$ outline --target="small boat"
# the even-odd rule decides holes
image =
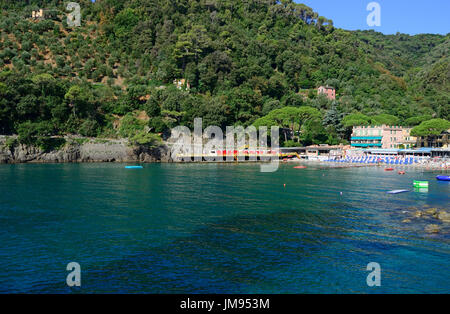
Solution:
[[[439,181],[450,181],[450,176],[445,176],[441,175],[443,176],[438,176],[435,178]]]
[[[394,169],[392,168],[386,168],[385,171],[394,171]]]
[[[294,167],[294,169],[305,169],[308,167],[304,166],[298,166]]]
[[[386,192],[388,194],[399,194],[403,193],[410,192],[409,190],[395,190]]]
[[[399,171],[398,174],[400,175],[404,175],[407,173],[404,171]]]
[[[143,166],[125,166],[125,169],[143,169]]]

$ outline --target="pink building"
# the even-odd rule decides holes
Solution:
[[[399,126],[391,126],[383,125],[381,126],[356,126],[353,128],[353,132],[351,140],[351,146],[359,148],[379,148],[388,149],[411,148],[416,139],[410,136],[410,129]]]
[[[318,94],[325,94],[327,98],[331,100],[335,100],[336,98],[336,93],[335,88],[327,86],[320,86],[318,89]]]

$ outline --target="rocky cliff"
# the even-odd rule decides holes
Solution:
[[[65,144],[57,149],[45,151],[38,147],[17,144],[13,137],[3,137],[0,137],[0,163],[58,163],[81,162],[171,162],[170,153],[169,149],[164,145],[154,148],[143,146],[130,146],[127,140],[107,140],[80,138],[65,138]]]

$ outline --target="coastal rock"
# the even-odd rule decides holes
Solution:
[[[416,211],[414,215],[415,218],[421,218],[423,215],[424,214],[420,211]]]
[[[134,161],[135,159],[132,155],[132,149],[128,147],[125,142],[121,141],[111,141],[93,140],[95,141],[90,141],[84,144],[80,145],[79,152],[80,153],[79,158],[81,162],[121,162]]]
[[[439,233],[440,231],[440,227],[438,225],[432,224],[431,225],[427,225],[425,228],[425,231],[428,233]]]
[[[435,216],[438,212],[437,208],[430,208],[426,210],[425,209],[425,214],[433,216]]]
[[[138,161],[145,162],[158,162],[156,161],[165,162],[173,162],[172,158],[171,158],[169,149],[165,146],[162,146],[154,148],[150,148],[142,146],[139,146],[134,148],[132,154],[138,158]]]
[[[438,217],[437,218],[442,221],[446,223],[450,223],[450,213],[444,212],[446,211],[442,211],[438,213]]]
[[[0,138],[0,163],[59,163],[82,162],[172,162],[168,146],[162,145],[160,147],[152,148],[141,146],[130,146],[127,140],[123,139],[119,140],[105,139],[73,138],[67,137],[65,145],[58,149],[49,151],[45,151],[38,147],[19,144],[14,147],[8,147],[5,145],[6,137]]]
[[[11,158],[11,152],[9,150],[3,149],[2,150],[2,146],[0,146],[0,164],[3,163],[8,163],[8,162]]]
[[[411,220],[409,219],[405,219],[401,222],[404,223],[411,223]]]

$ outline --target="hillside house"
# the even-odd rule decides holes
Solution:
[[[331,100],[335,100],[336,98],[336,92],[335,88],[328,86],[320,86],[318,89],[318,95],[324,94],[327,98]]]

